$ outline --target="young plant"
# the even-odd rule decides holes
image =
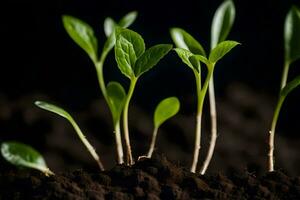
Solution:
[[[47,176],[55,174],[48,168],[44,159],[42,155],[37,151],[30,146],[17,142],[3,142],[1,145],[1,153],[4,159],[10,163],[17,166],[22,167],[30,168],[38,170],[42,172]]]
[[[115,44],[115,29],[117,26],[125,28],[129,27],[135,20],[137,16],[137,12],[131,12],[126,15],[117,23],[113,19],[109,17],[105,19],[104,24],[104,31],[107,38],[106,42],[104,44],[100,57],[98,57],[98,44],[97,39],[91,26],[81,20],[71,16],[63,15],[63,23],[66,30],[69,35],[74,41],[77,44],[86,52],[91,59],[96,69],[99,84],[100,88],[105,100],[108,105],[112,115],[116,144],[117,158],[119,164],[124,163],[124,159],[122,143],[120,129],[120,118],[124,103],[125,92],[122,86],[117,82],[110,82],[106,87],[103,72],[103,66],[106,58],[109,52],[111,51]]]
[[[152,138],[149,150],[146,156],[147,158],[151,158],[154,150],[157,136],[158,130],[159,127],[167,120],[177,114],[180,108],[180,104],[179,100],[175,97],[170,97],[161,101],[157,106],[154,113],[154,119],[153,117],[154,123],[154,128],[152,136]]]
[[[211,29],[211,43],[210,50],[217,46],[217,44],[225,40],[227,37],[232,27],[235,17],[235,8],[234,4],[232,0],[225,0],[218,8],[215,13],[213,19]],[[217,136],[217,115],[215,97],[214,82],[214,78],[212,74],[209,84],[209,103],[210,107],[211,127],[211,136],[208,151],[205,159],[203,164],[201,168],[201,174],[204,174],[206,171],[212,158],[215,147]]]
[[[105,170],[104,169],[102,162],[101,163],[100,158],[93,147],[88,141],[75,121],[71,115],[66,111],[59,107],[55,105],[40,101],[36,101],[35,104],[37,106],[40,108],[56,114],[68,120],[71,124],[75,130],[78,136],[85,146],[94,159],[97,163],[101,171]]]
[[[134,162],[132,156],[130,140],[128,126],[128,110],[129,106],[137,81],[140,77],[140,76],[153,67],[172,49],[172,45],[168,44],[162,44],[156,45],[151,47],[145,51],[145,44],[143,38],[137,33],[131,30],[122,28],[117,28],[115,32],[116,33],[115,56],[116,61],[120,70],[126,77],[130,79],[130,84],[128,92],[126,97],[124,106],[123,111],[123,123],[125,143],[126,145],[127,165],[132,165]]]
[[[269,132],[269,141],[268,164],[268,168],[269,172],[274,171],[274,139],[276,126],[281,108],[284,101],[287,95],[295,88],[300,85],[300,76],[296,77],[291,81],[287,83],[289,68],[292,63],[300,58],[300,11],[297,7],[292,7],[288,13],[286,17],[284,29],[284,51],[285,49],[284,67],[281,82],[280,91],[278,101],[274,112],[270,131]]]
[[[191,172],[195,173],[196,171],[201,145],[201,124],[203,105],[204,101],[207,91],[209,83],[213,75],[214,69],[217,62],[239,43],[234,41],[225,41],[218,43],[216,47],[211,50],[208,58],[201,44],[192,36],[188,33],[182,29],[178,28],[172,28],[170,32],[173,40],[177,47],[175,50],[178,55],[181,59],[187,66],[191,68],[195,76],[197,93],[197,111],[196,118],[195,141],[193,159],[191,168]],[[207,68],[207,73],[203,85],[201,81],[201,62],[205,64]],[[200,172],[202,175],[206,172],[202,170]]]

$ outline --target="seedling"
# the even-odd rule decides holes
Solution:
[[[292,63],[300,58],[300,11],[297,7],[292,7],[288,13],[286,17],[284,29],[284,51],[285,49],[284,67],[282,76],[279,96],[277,104],[274,112],[270,131],[269,132],[269,141],[268,164],[268,168],[269,172],[274,171],[274,139],[276,126],[278,119],[279,114],[283,103],[287,95],[298,86],[300,85],[300,76],[296,77],[291,81],[287,83],[289,68]]]
[[[38,170],[42,172],[47,176],[55,174],[48,168],[44,159],[42,155],[37,151],[30,146],[17,142],[3,142],[1,145],[1,153],[4,159],[10,163],[17,166],[22,167],[30,168]]]
[[[151,47],[145,51],[145,44],[143,38],[137,33],[131,30],[122,28],[117,28],[115,32],[116,33],[115,56],[116,61],[120,70],[126,77],[130,79],[130,84],[128,92],[126,96],[123,111],[123,119],[124,137],[126,146],[127,154],[127,165],[132,165],[134,162],[132,156],[130,140],[128,126],[128,110],[129,106],[137,81],[140,77],[143,74],[149,70],[153,67],[172,49],[172,45],[168,44],[162,44],[156,45]]]
[[[232,0],[226,0],[219,6],[214,15],[211,28],[211,49],[217,46],[217,44],[225,40],[227,37],[232,27],[235,17],[235,8],[234,4]],[[217,136],[217,115],[215,98],[214,83],[214,78],[212,74],[209,84],[209,103],[210,107],[211,127],[211,135],[210,142],[207,154],[201,169],[201,173],[204,174],[206,171],[212,158],[215,147]]]
[[[203,106],[204,101],[207,91],[209,83],[213,75],[214,69],[217,62],[239,43],[234,41],[224,41],[217,44],[217,46],[212,49],[208,57],[206,57],[206,53],[203,48],[201,44],[192,36],[188,33],[182,29],[178,28],[172,28],[170,32],[173,40],[177,47],[175,50],[178,55],[181,59],[187,66],[191,68],[194,73],[196,81],[197,97],[197,111],[196,118],[195,141],[194,152],[193,156],[193,160],[191,168],[191,172],[195,173],[196,171],[201,144],[201,122]],[[201,62],[205,64],[207,68],[207,74],[202,87],[201,76]],[[200,173],[204,174],[206,170],[201,170]]]
[[[109,107],[112,115],[113,121],[116,144],[116,147],[118,162],[120,164],[124,163],[124,159],[122,143],[120,129],[120,118],[123,107],[123,105],[125,94],[123,87],[117,82],[109,82],[106,87],[103,72],[103,66],[106,58],[109,52],[111,51],[115,44],[115,29],[117,26],[125,28],[129,27],[135,20],[137,16],[137,12],[131,12],[125,15],[117,24],[113,19],[109,17],[105,19],[104,24],[104,31],[107,38],[102,51],[100,57],[98,57],[98,41],[91,26],[81,20],[71,16],[63,16],[63,23],[66,30],[69,35],[74,41],[77,44],[86,52],[91,59],[96,69],[97,73],[98,80],[100,88],[105,100]]]
[[[167,120],[177,114],[180,108],[180,104],[179,100],[175,97],[170,97],[161,101],[157,106],[154,113],[154,119],[153,117],[154,123],[154,128],[152,136],[152,138],[149,150],[146,156],[147,158],[151,158],[154,150],[157,136],[158,130],[159,127]]]
[[[101,163],[100,158],[93,147],[92,146],[88,141],[82,132],[78,125],[70,114],[66,111],[59,107],[55,105],[40,101],[36,101],[35,104],[36,106],[40,107],[40,108],[56,114],[68,120],[71,124],[75,130],[78,136],[85,146],[94,159],[97,163],[101,171],[102,170],[103,172],[104,168],[102,162]]]

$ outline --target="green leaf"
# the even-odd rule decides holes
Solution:
[[[142,55],[143,54],[145,50],[145,46],[143,38],[137,33],[128,29],[116,29],[116,34],[115,57],[116,61],[121,72],[126,76],[131,79],[134,75],[133,68],[138,57]]]
[[[172,49],[172,45],[168,44],[159,44],[154,46],[153,46],[145,51],[142,55],[138,58],[134,67],[134,73],[136,77],[140,76],[141,75],[152,68],[153,67]]]
[[[211,63],[215,63],[219,60],[236,46],[241,44],[235,41],[224,41],[220,43],[211,51],[211,52],[209,56],[209,60]]]
[[[70,121],[74,121],[72,117],[68,112],[61,108],[55,105],[45,102],[40,101],[36,101],[35,104],[37,106],[43,109],[54,113],[59,115],[64,118],[65,118]]]
[[[115,126],[118,121],[119,123],[120,118],[124,105],[126,98],[126,93],[124,89],[120,83],[116,82],[109,82],[107,86],[107,92],[109,104],[113,117],[114,124]]]
[[[113,48],[115,44],[116,39],[115,34],[115,32],[113,32],[107,39],[103,47],[102,54],[106,54],[107,55]]]
[[[293,79],[293,80],[286,84],[286,86],[281,90],[280,95],[280,96],[284,98],[293,90],[300,85],[300,76],[297,76],[297,77]]]
[[[131,11],[133,12],[130,12],[123,17],[119,22],[118,25],[121,27],[126,28],[130,26],[136,19],[138,13],[135,11]]]
[[[285,52],[285,60],[287,63],[291,63],[300,58],[300,13],[299,9],[294,6],[293,6],[287,15],[285,22],[284,32]]]
[[[157,128],[168,119],[172,117],[178,112],[180,108],[180,104],[179,100],[175,97],[170,97],[161,101],[158,105],[155,110],[154,117],[154,124],[155,128]]]
[[[42,155],[37,151],[30,146],[21,143],[15,142],[3,142],[1,145],[1,153],[5,160],[14,165],[24,167],[36,169],[41,171],[47,175],[52,174],[54,173],[52,172],[51,172],[47,166],[45,161]]]
[[[192,36],[184,30],[180,28],[172,28],[170,31],[171,36],[177,48],[180,48],[188,50],[194,54],[196,54],[206,56],[205,50],[203,48],[199,42]]]
[[[192,57],[194,57],[198,60],[202,62],[208,66],[209,64],[210,66],[210,62],[206,57],[199,55],[195,55]]]
[[[62,17],[64,26],[67,32],[72,39],[88,54],[91,59],[95,62],[97,61],[97,50],[98,46],[97,43],[97,39],[94,35],[94,32],[92,28],[86,23],[74,17],[66,15]]]
[[[215,48],[216,47],[218,43],[223,42],[227,37],[231,29],[234,22],[235,16],[235,8],[234,4],[232,0],[225,0],[218,8],[215,13],[213,18],[211,30],[211,49]]]
[[[185,49],[179,48],[174,48],[174,49],[179,57],[181,58],[182,62],[186,64],[188,66],[193,70],[197,70],[195,71],[200,72],[198,66],[195,66],[194,63],[192,63],[190,59],[190,58],[195,55],[189,51]]]
[[[106,36],[108,37],[113,33],[115,29],[116,23],[112,18],[108,17],[104,20],[104,31]]]

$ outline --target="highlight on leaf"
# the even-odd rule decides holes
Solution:
[[[170,31],[171,36],[174,42],[178,48],[180,48],[188,50],[194,54],[196,54],[206,56],[205,50],[204,49],[200,43],[192,36],[184,30],[180,28],[171,28]]]
[[[213,63],[216,63],[218,61],[229,52],[236,46],[241,44],[235,41],[224,41],[220,43],[213,49],[212,50],[209,56],[209,61]]]
[[[232,27],[235,17],[235,8],[234,4],[232,0],[225,0],[218,8],[215,13],[213,19],[211,29],[211,48],[214,48],[219,43],[225,40],[226,40],[227,37]]]
[[[4,159],[8,162],[16,166],[30,168],[38,170],[42,172],[47,176],[50,175],[54,175],[54,174],[48,167],[42,155],[36,150],[30,146],[22,143],[10,141],[6,141],[8,142],[3,142],[1,145],[1,153]]]

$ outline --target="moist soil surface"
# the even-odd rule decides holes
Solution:
[[[202,176],[197,174],[192,174],[188,170],[177,165],[169,161],[163,156],[155,154],[152,159],[147,159],[136,162],[134,166],[130,167],[118,165],[111,169],[103,172],[77,170],[48,177],[36,171],[28,171],[13,169],[3,169],[0,175],[0,199],[6,200],[17,199],[105,199],[118,199],[122,200],[139,199],[238,199],[300,199],[300,177],[290,177],[280,170],[257,177],[255,173],[250,173],[244,170],[234,169],[229,170],[225,175],[220,173]]]

